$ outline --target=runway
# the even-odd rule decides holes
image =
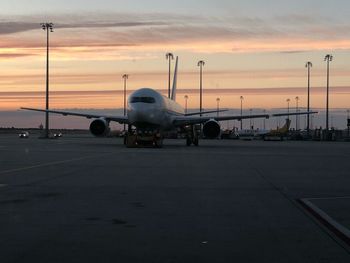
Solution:
[[[202,140],[199,147],[185,147],[185,140],[165,140],[163,149],[128,149],[123,146],[121,139],[66,135],[58,140],[41,140],[33,136],[28,139],[18,139],[17,135],[0,135],[0,248],[1,262],[227,262],[350,262],[350,251],[348,245],[299,204],[298,200],[307,198],[345,228],[350,227],[350,143],[287,141],[283,142]]]

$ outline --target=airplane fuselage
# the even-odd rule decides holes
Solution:
[[[174,101],[164,96],[158,92],[152,89],[148,88],[141,88],[130,95],[128,99],[128,105],[127,112],[129,123],[139,129],[148,129],[169,130],[173,129],[173,118],[176,116],[183,116],[185,112],[184,108]]]

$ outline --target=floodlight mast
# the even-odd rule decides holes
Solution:
[[[241,100],[240,107],[240,112],[241,118],[243,114],[243,103],[244,97],[242,96],[240,96],[240,102]],[[240,120],[240,128],[242,131],[243,127],[242,118]]]
[[[219,116],[220,104],[219,106],[220,102],[220,100],[219,96],[216,100],[217,104],[217,117],[219,117]]]
[[[184,96],[185,102],[185,114],[187,114],[188,108],[188,100],[189,96],[187,95]]]
[[[307,118],[307,134],[309,137],[310,133],[310,113],[309,115],[310,109],[310,71],[313,65],[312,62],[308,61],[305,66],[307,68],[308,74],[308,83],[307,100],[307,113],[308,111]]]
[[[299,111],[299,100],[300,100],[299,96],[297,96],[295,97],[296,103],[296,113],[300,112]],[[297,114],[296,116],[296,131],[298,131],[299,127],[299,119]]]
[[[289,97],[286,101],[287,102],[287,106],[288,118],[289,120],[290,106],[290,101],[291,101]]]
[[[202,108],[203,104],[202,106],[203,98],[202,100],[203,94],[203,67],[205,64],[206,63],[202,60],[200,60],[199,62],[198,60],[197,66],[200,67],[200,116],[202,116],[202,112],[203,106]]]
[[[124,74],[122,77],[124,81],[123,99],[123,113],[125,117],[126,115],[126,93],[127,85],[127,81],[129,77],[129,75],[128,74]],[[126,126],[124,122],[124,133],[126,130]]]
[[[326,129],[327,133],[329,129],[329,70],[330,72],[329,67],[330,63],[333,59],[333,56],[331,54],[327,54],[324,59],[327,63],[327,88],[326,105]]]
[[[45,138],[49,138],[49,112],[48,114],[49,106],[49,34],[50,32],[54,32],[53,30],[54,24],[52,23],[42,23],[41,26],[44,31],[46,31],[47,35],[46,56],[46,109],[45,128]]]

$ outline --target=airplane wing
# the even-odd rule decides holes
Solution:
[[[222,121],[229,120],[239,120],[243,119],[260,118],[268,118],[271,116],[267,114],[262,114],[260,115],[246,115],[240,116],[242,115],[224,116],[217,117],[211,116],[212,117],[204,116],[200,117],[184,116],[175,117],[173,123],[176,126],[182,126],[205,123],[210,120]]]
[[[226,109],[221,110],[217,111],[219,110],[206,111],[198,112],[188,113],[184,115],[186,116],[191,116],[203,114],[215,113],[220,112],[224,112],[229,110]]]
[[[192,117],[194,116],[178,116],[174,118],[173,124],[176,126],[182,126],[198,124],[204,123],[210,120],[222,121],[231,120],[241,120],[246,119],[261,118],[265,118],[267,119],[271,117],[290,116],[298,115],[315,114],[319,112],[297,112],[295,113],[285,113],[269,114],[247,115],[242,115],[244,116],[239,115],[223,116],[218,117],[212,116]]]
[[[301,112],[285,113],[281,113],[273,114],[270,116],[274,117],[287,116],[304,115],[311,114],[315,114],[319,113],[315,111],[311,111],[309,112]]]
[[[89,114],[70,112],[65,111],[47,110],[42,109],[26,108],[20,108],[24,110],[25,110],[41,112],[47,112],[55,114],[60,114],[64,116],[73,116],[84,117],[88,119],[94,119],[103,118],[107,120],[108,121],[114,121],[123,124],[128,124],[128,120],[127,116],[115,116],[101,115]]]

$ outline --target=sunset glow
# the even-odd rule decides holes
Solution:
[[[135,90],[141,87],[150,87],[164,92],[167,86],[167,64],[164,53],[171,52],[180,57],[179,74],[179,103],[184,103],[183,95],[189,95],[189,107],[198,108],[198,60],[205,60],[204,75],[205,105],[210,108],[216,106],[216,98],[220,96],[222,107],[237,108],[239,95],[246,96],[246,107],[263,108],[285,107],[285,98],[299,96],[302,104],[306,102],[306,76],[305,61],[312,61],[313,107],[324,108],[325,64],[323,60],[325,54],[332,53],[335,60],[331,63],[332,108],[348,108],[350,99],[350,42],[349,19],[342,10],[349,8],[349,3],[337,0],[338,17],[330,17],[329,11],[334,5],[325,1],[294,2],[289,4],[271,0],[264,3],[257,1],[231,3],[230,1],[222,0],[216,5],[209,1],[204,1],[199,8],[196,1],[180,1],[176,5],[154,0],[147,5],[141,1],[131,1],[122,7],[119,1],[101,1],[98,5],[92,1],[50,1],[51,8],[43,8],[40,1],[5,0],[0,4],[2,15],[0,26],[0,110],[17,109],[22,106],[42,107],[44,103],[43,97],[35,95],[45,90],[45,35],[38,24],[44,21],[52,21],[55,25],[55,32],[50,35],[51,50],[50,63],[50,89],[52,93],[51,108],[121,108],[122,74],[129,73],[128,90]],[[58,91],[74,92],[57,96]],[[8,97],[7,92],[18,92]],[[35,92],[27,96],[22,92]],[[113,96],[105,95],[112,90]]]

